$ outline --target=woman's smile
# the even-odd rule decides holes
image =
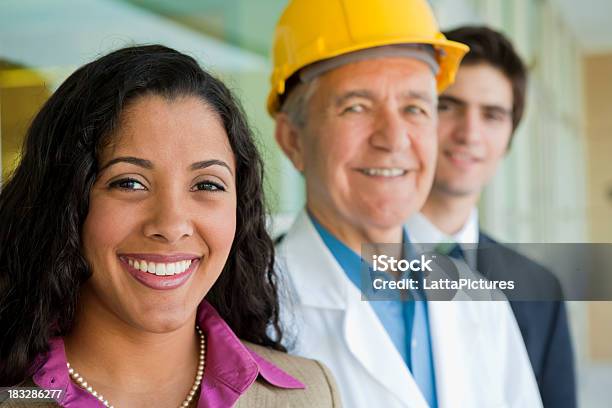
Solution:
[[[128,253],[119,255],[120,262],[125,270],[135,279],[140,283],[152,289],[163,290],[167,290],[174,289],[183,285],[197,269],[200,264],[201,257],[191,254],[173,254],[169,255],[155,254]]]

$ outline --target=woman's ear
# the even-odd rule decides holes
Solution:
[[[275,138],[278,144],[281,148],[286,156],[290,159],[296,169],[301,173],[303,172],[304,164],[303,156],[304,152],[300,133],[301,133],[300,129],[296,127],[286,113],[280,112],[275,115],[276,124],[275,131]]]

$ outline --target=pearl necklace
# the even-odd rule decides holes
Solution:
[[[178,408],[184,408],[189,406],[198,390],[202,381],[205,363],[205,354],[206,348],[204,335],[200,328],[196,324],[196,330],[198,333],[200,340],[200,348],[198,368],[194,383],[186,398]],[[67,362],[67,366],[69,374],[74,381],[81,387],[99,400],[106,408],[115,408],[103,396],[94,390],[92,386],[88,384],[78,372],[72,368],[69,362]]]

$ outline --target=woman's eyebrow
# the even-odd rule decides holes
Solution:
[[[108,162],[102,167],[101,166],[100,172],[113,165],[122,162],[132,164],[149,170],[154,168],[152,161],[131,156],[125,156],[123,157],[119,157],[112,159]],[[199,161],[192,164],[189,168],[193,170],[203,169],[214,165],[218,165],[224,167],[233,175],[233,173],[229,165],[225,162],[221,160],[212,159],[210,160]]]
[[[154,167],[151,161],[131,156],[126,156],[122,157],[119,157],[112,159],[103,166],[101,167],[100,172],[113,165],[118,163],[123,162],[131,164],[142,167],[146,169],[151,169]]]
[[[229,165],[225,162],[221,160],[213,159],[209,160],[206,160],[193,163],[190,167],[191,170],[195,170],[202,169],[215,165],[217,165],[225,167],[230,173],[233,177],[233,173]]]

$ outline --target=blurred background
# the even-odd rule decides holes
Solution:
[[[512,149],[494,181],[482,198],[481,213],[483,227],[505,242],[612,242],[612,19],[612,1],[605,0],[430,0],[442,28],[447,29],[464,24],[487,24],[502,31],[511,38],[530,69],[530,86],[526,116],[515,138]],[[277,148],[273,138],[273,122],[266,114],[264,102],[268,91],[269,53],[274,26],[287,0],[0,0],[0,182],[8,176],[18,161],[24,134],[34,114],[65,78],[78,67],[113,49],[137,43],[161,43],[194,56],[202,65],[222,78],[241,99],[256,134],[266,165],[266,188],[275,232],[285,229],[304,202],[303,182]],[[612,387],[612,302],[570,302],[569,309],[578,366],[578,384],[581,407],[609,407]]]

